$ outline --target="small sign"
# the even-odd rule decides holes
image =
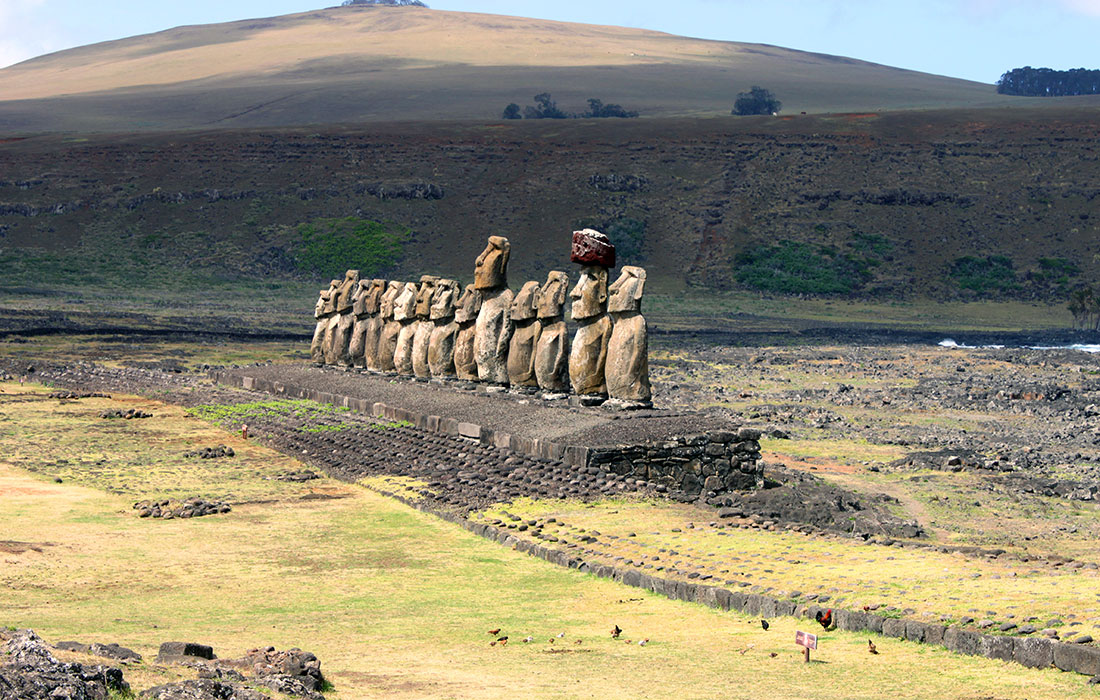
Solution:
[[[817,650],[817,635],[800,631],[796,631],[796,645],[801,646],[809,650],[810,649]]]

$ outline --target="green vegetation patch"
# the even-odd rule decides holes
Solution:
[[[378,222],[356,217],[318,219],[298,226],[299,237],[296,264],[302,270],[334,277],[341,276],[346,269],[358,269],[363,275],[372,276],[393,265],[399,260],[403,252],[403,247],[410,234],[409,228],[390,222]]]
[[[750,248],[737,255],[734,262],[735,276],[740,284],[755,290],[787,294],[820,294],[825,295],[850,294],[859,290],[872,279],[871,268],[879,262],[870,256],[838,251],[836,248],[783,239],[776,244]]]
[[[308,433],[337,432],[351,428],[351,426],[338,422],[340,417],[351,412],[349,408],[305,400],[282,399],[234,404],[205,404],[188,409],[189,413],[201,419],[216,423],[224,427],[233,428],[242,423],[258,419],[299,418],[306,424],[297,430]],[[372,430],[385,430],[403,427],[413,427],[409,421],[377,421],[365,425]]]
[[[1012,259],[1005,256],[994,255],[985,257],[967,256],[958,258],[953,262],[949,271],[949,277],[960,289],[973,291],[980,294],[1009,292],[1019,288],[1018,282]]]

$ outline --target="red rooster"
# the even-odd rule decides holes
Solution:
[[[823,629],[827,630],[832,626],[833,622],[832,609],[828,609],[824,614],[819,610],[815,615],[816,621],[822,625]]]

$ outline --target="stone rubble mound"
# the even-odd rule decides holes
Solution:
[[[178,501],[169,499],[140,501],[133,504],[133,509],[137,510],[140,518],[158,518],[165,519],[198,517],[231,512],[231,507],[228,503],[217,501],[209,501],[196,497]]]
[[[112,692],[129,695],[130,689],[120,669],[106,666],[88,666],[78,663],[62,663],[52,654],[48,645],[32,630],[24,629],[11,632],[0,632],[0,699],[9,700],[106,700]]]
[[[183,456],[187,458],[212,459],[216,459],[235,456],[235,452],[232,447],[227,447],[224,445],[219,445],[216,447],[204,447],[200,449],[185,452]]]
[[[114,643],[105,644],[97,643],[86,644],[74,641],[60,641],[53,646],[58,649],[93,655],[116,660],[124,664],[142,662],[142,655],[130,649]]]
[[[89,398],[112,398],[109,394],[97,392],[58,391],[49,394],[48,398],[63,400],[71,400]]]
[[[153,417],[153,414],[137,409],[115,409],[102,412],[99,416],[104,419],[112,419],[119,418],[123,419],[148,418]]]
[[[162,644],[157,657],[158,663],[183,665],[198,669],[199,678],[152,688],[141,693],[140,697],[158,700],[265,700],[271,695],[256,690],[255,686],[311,700],[325,700],[321,692],[324,682],[319,660],[314,654],[295,648],[278,652],[274,646],[251,649],[244,656],[234,659],[218,659],[208,645],[180,642],[167,642]]]

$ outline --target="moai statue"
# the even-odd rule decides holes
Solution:
[[[574,232],[571,260],[584,266],[579,281],[570,294],[573,300],[571,314],[579,326],[572,343],[569,360],[569,374],[573,389],[583,405],[596,405],[606,398],[605,368],[607,348],[613,324],[606,311],[608,288],[608,269],[615,264],[615,249],[604,234],[590,229]]]
[[[365,334],[368,317],[366,310],[366,301],[370,280],[360,280],[353,296],[353,303],[352,314],[354,321],[351,332],[348,352],[352,366],[359,368],[365,367]]]
[[[398,336],[401,328],[401,323],[394,318],[395,306],[396,299],[404,289],[404,283],[396,281],[390,281],[380,301],[380,317],[382,321],[382,328],[379,335],[378,345],[375,352],[375,364],[379,372],[391,373],[395,371],[394,357],[396,352]]]
[[[478,381],[478,369],[475,352],[476,322],[480,311],[482,298],[480,294],[474,285],[467,285],[461,297],[457,302],[455,312],[455,321],[458,326],[454,351],[454,362],[456,374],[459,380],[472,381]]]
[[[326,355],[326,360],[328,364],[350,367],[351,363],[349,352],[352,330],[354,325],[353,304],[353,296],[359,288],[359,270],[347,270],[344,279],[337,292],[336,303],[336,314],[335,323],[330,325],[330,332],[336,331],[329,339],[330,355]]]
[[[394,302],[394,320],[400,323],[400,328],[397,338],[393,361],[398,375],[413,376],[413,345],[416,329],[416,302],[418,290],[418,285],[410,282],[405,284],[403,289]]]
[[[317,321],[311,347],[311,361],[319,365],[323,365],[325,360],[324,353],[325,344],[332,305],[332,296],[340,280],[332,280],[327,290],[321,290],[319,298],[315,308],[315,317]]]
[[[537,311],[537,317],[540,328],[536,347],[534,368],[538,384],[544,393],[543,398],[563,398],[569,387],[568,378],[569,340],[563,308],[568,292],[568,275],[561,271],[550,271],[546,283],[540,288]]]
[[[535,375],[535,354],[540,328],[537,318],[537,309],[539,298],[539,283],[535,281],[525,283],[512,302],[510,316],[514,327],[507,355],[507,368],[510,386],[514,389],[534,392],[537,388],[537,379]]]
[[[430,319],[434,326],[429,339],[428,352],[428,363],[431,376],[436,379],[452,379],[456,376],[455,361],[455,349],[459,326],[455,319],[455,304],[461,286],[454,280],[444,279],[437,283],[430,310]]]
[[[607,361],[605,374],[608,394],[617,405],[625,407],[642,407],[650,405],[652,395],[649,377],[648,360],[647,325],[641,313],[641,302],[647,272],[642,267],[624,266],[618,279],[611,285],[608,311],[614,323],[607,351]]]
[[[476,321],[475,342],[475,357],[478,368],[478,376],[481,381],[497,385],[508,385],[507,357],[508,348],[513,329],[510,312],[514,294],[507,286],[507,265],[510,253],[510,244],[506,238],[498,236],[489,236],[487,247],[476,259],[474,285],[482,297],[481,307]]]
[[[368,371],[375,372],[381,371],[378,362],[378,346],[385,321],[381,314],[381,300],[387,288],[387,282],[382,279],[372,279],[364,295],[364,307],[367,317],[363,335],[364,346],[363,351],[365,367]]]
[[[412,352],[413,368],[414,375],[419,378],[425,379],[431,376],[428,359],[430,337],[435,325],[430,318],[431,309],[435,290],[440,277],[431,275],[423,275],[418,289],[415,310],[416,320]]]

